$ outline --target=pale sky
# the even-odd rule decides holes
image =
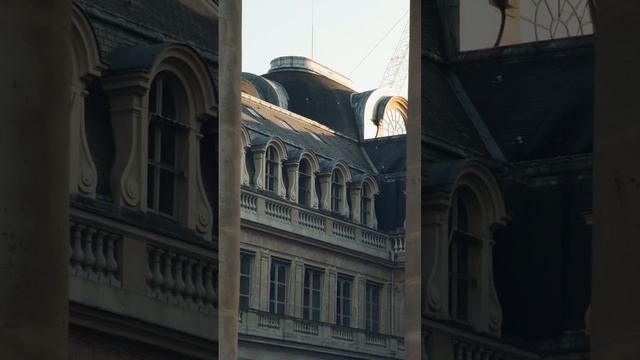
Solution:
[[[242,68],[244,72],[249,72],[261,75],[268,71],[270,60],[280,56],[299,56],[312,57],[312,2],[313,4],[313,59],[318,62],[352,79],[356,91],[365,91],[379,87],[382,78],[409,18],[409,0],[243,0]],[[356,68],[357,64],[379,43],[375,50]]]

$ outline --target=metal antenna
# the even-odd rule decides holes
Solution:
[[[402,92],[406,91],[406,85],[408,74],[409,36],[409,21],[407,21],[399,41],[393,55],[388,64],[384,75],[380,84],[380,87],[388,87],[393,90]]]

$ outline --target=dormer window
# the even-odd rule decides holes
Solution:
[[[176,214],[177,182],[180,171],[178,167],[177,151],[179,144],[177,130],[175,124],[179,123],[178,116],[178,105],[176,99],[175,89],[176,83],[166,74],[160,74],[152,83],[149,98],[149,106],[150,120],[148,130],[148,146],[147,207],[152,211],[175,218]]]
[[[334,212],[341,213],[343,204],[343,197],[344,179],[340,171],[336,169],[332,174],[332,191],[331,195],[332,205],[332,209]]]
[[[311,206],[311,168],[309,162],[305,159],[300,160],[299,169],[298,194],[298,201],[300,205],[307,206]]]
[[[271,146],[267,148],[266,155],[266,161],[265,165],[266,167],[265,171],[266,179],[266,189],[275,192],[277,189],[278,179],[279,159],[277,151],[274,147]]]
[[[449,217],[449,315],[454,319],[463,322],[470,322],[470,298],[474,279],[470,270],[471,266],[471,237],[469,233],[470,227],[468,210],[464,201],[461,197],[457,191],[454,195]]]
[[[372,207],[371,191],[369,185],[365,183],[362,188],[361,207],[361,213],[360,220],[363,225],[370,225],[371,221],[370,222]]]

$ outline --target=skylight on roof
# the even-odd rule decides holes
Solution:
[[[245,109],[255,118],[260,119],[261,117],[254,109],[250,107],[246,107]]]
[[[281,125],[285,128],[292,131],[297,132],[289,123],[283,120],[280,120]]]
[[[323,142],[315,133],[311,132],[308,133],[314,138],[314,139],[318,141]]]

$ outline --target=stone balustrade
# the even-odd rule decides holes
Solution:
[[[249,309],[240,313],[239,332],[241,337],[245,335],[253,337],[258,336],[268,341],[268,338],[297,342],[302,346],[307,345],[328,347],[340,350],[362,353],[368,356],[403,359],[404,353],[404,341],[400,337],[382,334],[374,334],[361,329],[337,326],[329,323],[311,321]]]
[[[70,230],[70,274],[84,278],[118,287],[121,286],[119,262],[117,257],[118,249],[121,246],[122,236],[112,232],[103,230],[93,226],[76,221],[71,223]]]
[[[291,222],[291,207],[287,206],[284,204],[275,201],[265,200],[265,213],[266,215],[276,219],[282,220],[286,222]]]
[[[460,338],[453,338],[452,343],[454,351],[454,360],[466,360],[470,359],[491,360],[526,360],[539,359],[538,355],[517,349],[505,344],[497,343],[493,346],[483,343]]]
[[[241,199],[240,205],[242,210],[247,210],[252,212],[256,212],[257,210],[257,196],[254,195],[246,192],[241,192],[240,201]]]
[[[404,253],[405,249],[404,235],[395,234],[391,235],[356,223],[333,216],[323,211],[305,208],[293,203],[243,189],[241,193],[241,219],[270,226],[296,234],[324,241],[388,259],[396,259],[398,254]]]
[[[343,238],[347,240],[354,240],[355,238],[355,227],[352,225],[346,223],[338,222],[334,222],[333,225],[333,234],[339,237]]]
[[[405,236],[403,233],[402,235],[398,235],[394,236],[391,238],[392,242],[392,248],[394,253],[403,253],[406,251],[406,247]]]
[[[326,227],[325,223],[325,219],[321,216],[305,211],[299,211],[299,217],[298,222],[301,226],[320,231],[324,232]]]
[[[72,207],[70,229],[70,268],[69,301],[91,308],[200,337],[211,340],[217,340],[217,253],[208,242],[174,237],[135,225],[115,220],[111,217],[98,215]]]
[[[147,254],[147,294],[152,297],[193,310],[212,314],[217,308],[216,276],[217,272],[216,265],[187,255],[153,246],[147,246]]]

